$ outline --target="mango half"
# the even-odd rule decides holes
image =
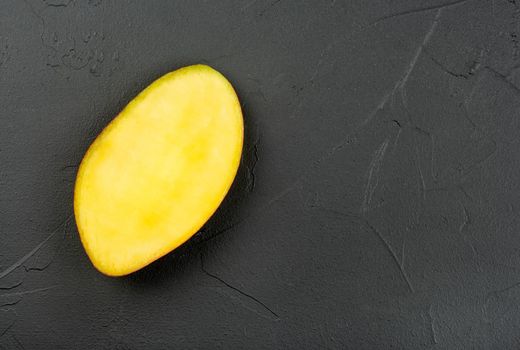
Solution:
[[[144,90],[105,128],[88,149],[79,167],[74,190],[74,212],[81,241],[93,265],[102,273],[111,276],[119,276],[131,273],[149,264],[182,244],[198,231],[216,210],[226,195],[234,179],[240,162],[243,143],[243,116],[238,98],[230,82],[217,71],[205,65],[195,65],[182,68],[161,77]]]

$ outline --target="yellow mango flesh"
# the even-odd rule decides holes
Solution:
[[[74,211],[82,243],[93,265],[104,274],[114,276],[129,274],[145,266],[179,246],[197,232],[216,210],[231,186],[240,162],[243,140],[243,119],[240,104],[234,89],[224,76],[208,66],[194,65],[169,73],[154,82],[142,92],[110,123],[90,146],[79,168],[74,192]]]

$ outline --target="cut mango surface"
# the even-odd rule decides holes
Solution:
[[[243,141],[243,119],[240,104],[234,89],[225,77],[205,64],[185,67],[165,75],[154,82],[129,103],[95,140],[86,153],[79,168],[74,191],[74,210],[81,241],[93,265],[102,273],[112,276],[126,275],[147,265],[178,247],[198,231],[217,209],[231,186],[240,163]]]

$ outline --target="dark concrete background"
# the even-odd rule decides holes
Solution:
[[[0,349],[446,349],[520,349],[520,179],[520,1],[508,0],[336,0],[206,1],[0,0]],[[72,215],[73,186],[78,163],[95,136],[139,91],[167,71],[200,62],[212,65],[231,79],[244,105],[247,133],[242,166],[232,192],[207,226],[186,245],[136,274],[118,279],[104,277],[91,266],[79,241]]]

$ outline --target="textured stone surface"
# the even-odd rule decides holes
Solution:
[[[513,0],[451,0],[209,1],[0,0],[0,349],[131,349],[214,348],[461,349],[514,349],[520,347],[520,138],[520,4]],[[127,102],[157,77],[178,67],[199,62],[209,64],[223,72],[235,84],[244,106],[247,133],[243,163],[230,196],[204,229],[185,246],[134,275],[119,279],[106,278],[94,270],[81,247],[72,215],[72,192],[77,166],[90,142]]]

